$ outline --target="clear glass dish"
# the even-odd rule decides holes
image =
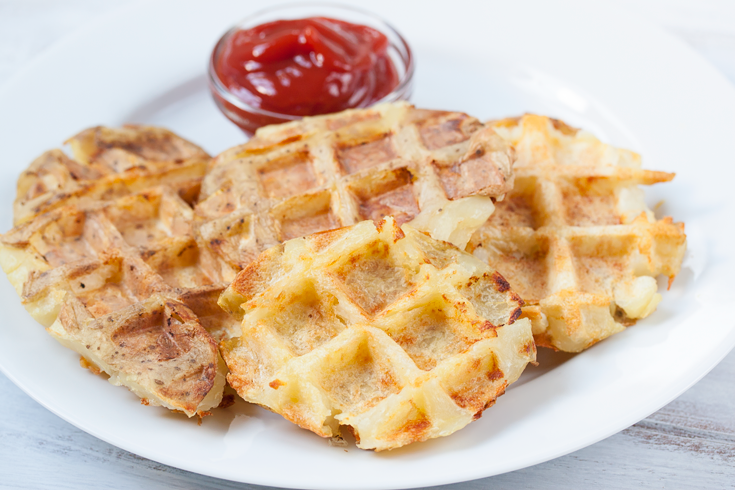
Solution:
[[[393,91],[375,103],[393,102],[410,98],[413,87],[414,62],[411,49],[401,34],[381,18],[373,14],[354,8],[329,4],[291,4],[265,9],[246,18],[231,28],[219,39],[212,52],[209,63],[208,74],[210,90],[217,105],[224,115],[248,134],[252,135],[256,129],[262,126],[281,123],[301,119],[301,116],[273,112],[252,106],[236,95],[221,81],[215,69],[216,63],[223,47],[234,33],[243,29],[248,29],[268,22],[313,17],[327,17],[368,26],[377,30],[386,36],[389,41],[388,53],[399,75],[399,81]]]

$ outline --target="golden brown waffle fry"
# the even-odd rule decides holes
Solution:
[[[20,179],[16,218],[22,223],[0,238],[0,263],[32,316],[47,327],[56,340],[82,354],[85,364],[108,374],[112,383],[125,385],[147,404],[160,405],[194,415],[218,406],[225,382],[225,368],[215,342],[227,337],[234,322],[215,303],[224,286],[213,282],[199,266],[199,254],[191,227],[193,211],[183,198],[197,190],[205,168],[205,152],[165,130],[146,127],[131,127],[121,130],[98,128],[86,131],[71,140],[80,161],[71,160],[56,149],[37,160]],[[158,186],[135,193],[131,192],[148,184]],[[135,167],[125,167],[126,162],[135,162]]]
[[[17,195],[14,205],[14,224],[18,225],[44,212],[66,205],[83,206],[87,203],[110,200],[164,183],[168,187],[179,193],[190,204],[196,199],[203,174],[210,157],[199,147],[162,128],[143,126],[128,125],[120,129],[97,127],[86,130],[68,140],[74,155],[74,159],[69,158],[60,150],[51,150],[38,157],[19,178],[17,185]]]
[[[678,272],[686,246],[685,226],[667,217],[658,221],[644,202],[643,190],[637,186],[670,181],[674,174],[641,169],[640,155],[602,143],[591,134],[571,128],[562,122],[541,116],[527,115],[520,118],[496,121],[490,125],[516,149],[515,186],[503,202],[497,203],[495,213],[473,236],[467,248],[506,277],[513,288],[528,303],[523,312],[532,319],[536,344],[576,353],[651,314],[660,300],[655,277],[663,274],[671,281]]]
[[[522,300],[510,290],[507,282],[484,263],[446,243],[437,241],[405,225],[403,232],[393,218],[377,222],[365,221],[349,227],[291,240],[266,251],[241,272],[220,298],[221,306],[244,317],[241,336],[223,342],[220,348],[229,368],[228,381],[245,400],[265,406],[293,422],[324,437],[338,436],[341,425],[351,427],[360,448],[382,450],[451,434],[480,416],[520,375],[527,363],[535,360],[535,348],[528,319],[518,320]]]
[[[513,185],[513,150],[490,129],[466,114],[416,109],[404,102],[304,119],[297,122],[261,128],[247,144],[228,150],[214,159],[204,180],[196,212],[201,221],[198,227],[199,242],[212,275],[228,282],[263,250],[289,239],[391,215],[400,223],[411,221],[414,227],[428,232],[434,237],[464,247],[472,233],[493,211],[493,199],[502,197]]]

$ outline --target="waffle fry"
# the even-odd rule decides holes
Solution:
[[[495,212],[471,239],[467,249],[506,277],[513,288],[527,303],[523,313],[532,320],[537,345],[573,352],[578,352],[624,329],[652,313],[661,299],[655,278],[659,275],[668,276],[670,284],[679,270],[686,246],[685,226],[667,217],[657,221],[644,201],[643,190],[637,186],[670,181],[674,174],[641,169],[640,155],[604,144],[588,133],[574,129],[559,121],[536,115],[527,115],[520,118],[497,121],[489,124],[516,149],[515,186],[503,202],[497,203]]]
[[[503,278],[480,261],[445,242],[436,241],[406,225],[403,232],[392,217],[378,222],[365,221],[353,226],[291,240],[266,251],[241,272],[220,298],[220,304],[229,312],[244,314],[241,336],[224,341],[220,347],[229,368],[228,381],[245,400],[265,406],[302,427],[326,438],[340,435],[340,425],[351,428],[361,448],[379,450],[396,448],[413,442],[449,435],[479,417],[520,375],[527,363],[535,360],[535,348],[528,319],[517,320],[522,302]]]
[[[472,234],[493,211],[493,200],[501,197],[513,187],[513,150],[491,130],[465,114],[415,109],[404,102],[304,119],[297,122],[261,128],[247,144],[227,151],[215,158],[204,180],[196,212],[200,220],[197,233],[206,264],[212,276],[228,282],[263,250],[289,239],[391,215],[400,223],[411,221],[414,227],[428,232],[434,237],[464,247]]]
[[[198,251],[191,227],[194,211],[181,197],[196,195],[205,166],[205,152],[165,130],[143,127],[121,129],[96,128],[82,133],[71,140],[80,161],[71,160],[57,150],[43,155],[20,179],[16,219],[22,223],[0,238],[0,263],[26,308],[59,342],[81,354],[84,365],[108,374],[112,383],[125,386],[142,398],[143,402],[185,412],[189,417],[219,405],[225,383],[225,367],[215,342],[227,337],[235,323],[215,303],[224,286],[213,282],[199,266]],[[135,193],[131,193],[147,183],[158,186]],[[125,167],[126,162],[135,162],[136,167]]]
[[[67,205],[83,206],[87,203],[110,200],[164,183],[182,196],[187,202],[192,203],[196,199],[203,174],[210,157],[199,147],[162,128],[146,126],[128,125],[119,129],[97,127],[86,130],[68,140],[74,155],[73,160],[57,149],[49,151],[37,158],[19,178],[17,184],[17,195],[14,205],[14,224],[17,225],[47,211]]]

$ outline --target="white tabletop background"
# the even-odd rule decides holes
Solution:
[[[452,490],[539,488],[557,489],[580,488],[735,488],[735,352],[731,352],[711,373],[673,402],[639,423],[599,443],[552,461],[504,475],[437,488]],[[235,483],[202,476],[162,465],[109,445],[77,429],[40,406],[0,373],[0,489],[78,489],[82,488],[109,489],[139,488],[152,489],[261,489],[265,487]],[[0,0],[0,86],[36,55],[62,37],[127,3],[132,0]],[[659,24],[690,45],[735,83],[735,0],[618,0],[618,5]],[[9,135],[0,135],[0,156],[2,152],[2,139]]]

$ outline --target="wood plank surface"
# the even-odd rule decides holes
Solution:
[[[735,375],[735,351],[709,374],[679,398],[651,416],[618,434],[589,447],[546,463],[507,474],[475,481],[438,487],[445,490],[461,490],[539,488],[551,489],[592,488],[645,489],[735,488],[735,391],[732,386]],[[105,489],[143,488],[150,489],[261,489],[266,487],[238,484],[182,471],[142,458],[103,442],[66,423],[33,401],[6,378],[0,375],[0,389],[5,410],[0,422],[0,488],[35,489],[45,488],[68,489],[88,488]]]
[[[676,400],[644,420],[603,441],[568,455],[533,467],[486,479],[439,487],[446,490],[510,489],[541,488],[547,489],[598,488],[630,489],[735,488],[735,352],[731,352],[714,370]],[[265,487],[232,483],[179,470],[142,458],[98,440],[60,419],[35,402],[0,373],[0,396],[4,413],[0,420],[0,489],[115,489],[134,488],[157,489],[260,489]],[[0,84],[36,54],[59,38],[127,1],[95,0],[0,0]],[[619,3],[659,23],[688,43],[735,82],[735,2],[724,0],[647,0],[642,2],[626,0]]]

